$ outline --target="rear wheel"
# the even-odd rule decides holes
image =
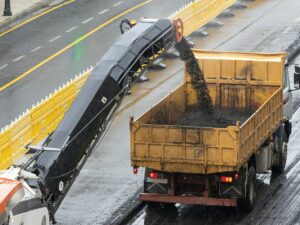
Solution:
[[[161,207],[161,204],[158,202],[146,202],[146,206],[147,205],[149,209],[156,209]]]
[[[278,158],[279,156],[278,164],[276,166],[272,166],[272,172],[275,173],[282,173],[284,170],[286,165],[287,157],[287,136],[285,132],[283,130],[282,135],[282,137],[278,139],[279,153],[277,154],[279,154]]]
[[[244,181],[243,190],[243,196],[240,202],[240,207],[246,211],[250,212],[253,208],[255,204],[256,190],[256,172],[254,167],[252,166],[251,166],[248,171],[248,173]]]

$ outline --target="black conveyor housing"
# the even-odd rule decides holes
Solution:
[[[115,104],[119,104],[119,100],[125,94],[123,88],[125,82],[129,76],[133,81],[137,78],[136,74],[145,69],[145,65],[150,65],[152,56],[171,47],[175,43],[173,26],[171,21],[164,19],[153,22],[141,22],[118,38],[108,51],[97,64],[76,98],[55,131],[48,139],[45,145],[46,149],[53,149],[43,151],[40,155],[35,163],[34,168],[37,174],[41,177],[40,184],[44,190],[45,197],[50,196],[54,204],[57,199],[64,191],[59,190],[59,182],[65,184],[75,177],[74,176],[77,167],[83,157],[87,152],[96,135],[101,135],[106,121]],[[121,97],[116,99],[117,96]]]

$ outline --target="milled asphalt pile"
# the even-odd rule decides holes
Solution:
[[[180,59],[185,62],[186,68],[189,75],[191,76],[193,88],[197,91],[197,95],[199,108],[203,111],[210,113],[213,111],[212,108],[212,102],[203,73],[199,66],[195,57],[191,49],[191,47],[185,38],[183,38],[180,42],[175,45],[176,50],[180,53]]]
[[[197,93],[198,104],[194,106],[188,108],[183,114],[179,120],[177,124],[179,125],[188,126],[211,127],[226,127],[230,125],[235,125],[239,120],[242,124],[247,118],[247,116],[240,113],[235,113],[234,109],[230,111],[226,111],[214,109],[207,85],[204,76],[203,72],[200,67],[191,49],[191,47],[184,37],[180,42],[175,45],[176,50],[180,53],[180,59],[185,62],[186,68],[188,73],[191,77],[192,83],[193,88]]]
[[[244,123],[247,119],[248,117],[244,114],[237,112],[230,111],[226,111],[215,109],[213,114],[210,114],[204,111],[203,111],[197,107],[189,107],[183,114],[179,120],[177,124],[183,126],[187,126],[208,127],[221,128],[225,128],[228,126],[235,126],[237,122],[240,122],[240,124]]]

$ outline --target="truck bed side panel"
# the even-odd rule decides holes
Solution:
[[[217,52],[193,50],[200,66],[203,71],[214,107],[222,111],[226,110],[243,113],[249,117],[245,122],[223,128],[209,128],[178,125],[178,120],[186,109],[197,104],[197,94],[192,86],[190,77],[185,70],[185,78],[183,84],[160,102],[135,121],[131,120],[131,160],[132,166],[146,167],[166,172],[189,173],[217,173],[227,171],[237,171],[259,148],[272,134],[282,121],[283,116],[282,83],[285,55],[281,53],[273,54]]]
[[[147,125],[132,121],[131,126],[132,139],[131,154],[132,159],[134,159],[134,163],[142,167],[146,167],[156,169],[162,171],[178,171],[186,173],[212,173],[216,171],[229,171],[237,169],[238,162],[237,155],[237,133],[234,127],[224,129],[204,128],[201,129],[189,127],[157,125]]]

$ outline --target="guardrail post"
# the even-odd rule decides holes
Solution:
[[[206,31],[207,27],[205,26],[201,28],[197,31],[195,31],[201,35],[199,36],[205,37],[209,35],[210,34]]]
[[[241,2],[237,2],[233,7],[239,9],[243,9],[247,8],[247,5],[246,5]]]
[[[144,75],[142,75],[138,78],[138,82],[141,82],[139,83],[149,81],[149,78]],[[131,93],[130,89],[128,93]],[[148,71],[146,70],[144,73],[145,73]]]
[[[164,55],[164,58],[174,59],[180,57],[180,53],[174,48],[169,49]]]
[[[162,64],[162,59],[159,59],[155,61],[150,67],[150,69],[157,70],[162,70],[166,68],[166,66],[163,62]]]
[[[192,38],[186,37],[186,40],[189,46],[192,48],[196,45],[195,44],[191,39]]]
[[[231,10],[232,9],[228,9],[224,11],[217,17],[233,17],[234,15]]]
[[[210,23],[209,21],[209,26],[214,27],[220,27],[224,26],[224,23],[216,19],[212,20]]]

